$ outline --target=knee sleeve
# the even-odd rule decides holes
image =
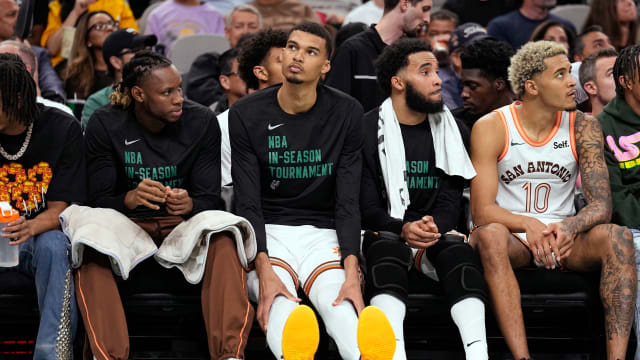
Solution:
[[[471,246],[463,242],[462,237],[455,235],[445,234],[437,244],[427,250],[427,254],[430,261],[434,264],[438,276],[442,284],[448,304],[452,306],[459,301],[469,297],[476,297],[486,303],[489,298],[487,286],[482,273],[479,258]]]
[[[406,303],[408,298],[408,271],[411,266],[411,250],[400,239],[398,235],[392,233],[384,232],[376,233],[368,231],[364,234],[363,247],[363,251],[366,261],[366,272],[365,276],[367,297],[371,298],[376,295],[384,293],[393,295]]]

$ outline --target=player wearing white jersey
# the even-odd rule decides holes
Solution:
[[[524,45],[511,60],[509,79],[514,91],[522,100],[484,116],[474,126],[471,140],[472,160],[478,175],[471,182],[471,203],[473,219],[478,228],[472,233],[470,242],[479,250],[500,328],[515,359],[526,359],[530,357],[521,310],[519,288],[512,269],[538,264],[553,270],[560,264],[565,268],[577,271],[592,271],[601,269],[600,293],[605,313],[608,359],[624,359],[633,316],[637,285],[632,234],[624,228],[609,224],[612,210],[611,195],[603,152],[602,130],[595,119],[575,110],[575,81],[570,74],[570,64],[563,46],[550,42],[541,41]],[[576,214],[572,204],[574,188],[578,170],[582,173],[583,188],[589,204]]]

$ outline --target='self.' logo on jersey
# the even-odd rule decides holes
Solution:
[[[558,149],[567,148],[569,147],[568,140],[563,140],[565,141],[558,142],[554,142],[553,147],[554,149]]]

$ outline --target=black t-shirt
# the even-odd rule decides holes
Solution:
[[[105,106],[95,111],[86,129],[85,142],[89,175],[89,198],[93,206],[115,209],[131,217],[151,217],[168,215],[164,205],[160,203],[160,211],[141,206],[131,211],[124,206],[124,199],[127,192],[136,188],[142,179],[152,179],[172,188],[186,189],[193,200],[192,216],[201,211],[219,209],[223,208],[220,196],[221,171],[220,158],[221,134],[216,117],[209,109],[189,101],[184,101],[182,117],[175,123],[169,124],[160,132],[156,134],[149,133],[136,120],[132,111],[126,110],[110,105]]]
[[[403,219],[396,219],[391,217],[388,212],[388,202],[378,152],[378,110],[374,109],[364,116],[365,135],[363,155],[364,163],[361,188],[361,204],[363,228],[368,230],[381,231],[390,231],[400,234],[403,224],[421,219],[425,215],[432,215],[439,231],[443,233],[457,228],[462,209],[461,205],[463,188],[465,183],[462,177],[447,175],[441,170],[435,167],[435,153],[431,131],[428,121],[412,126],[401,124],[401,129],[405,151],[407,175],[407,185],[410,196],[410,204],[406,210]],[[464,142],[468,143],[468,131],[463,123],[457,122]]]
[[[435,167],[435,153],[431,131],[428,121],[425,121],[417,125],[400,125],[405,149],[406,168],[407,174],[406,179],[407,187],[410,197],[410,205],[405,212],[415,211],[419,212],[422,209],[431,209],[436,201],[441,178],[443,174],[442,170]]]
[[[339,91],[323,85],[318,86],[316,103],[308,112],[295,115],[285,113],[278,104],[277,93],[282,85],[276,85],[255,93],[240,100],[230,108],[229,123],[232,154],[232,173],[237,213],[250,221],[256,232],[259,251],[267,251],[265,224],[298,225],[312,225],[322,228],[336,228],[343,258],[359,254],[360,234],[360,217],[358,203],[361,170],[362,122],[363,109],[356,100]]]
[[[14,208],[27,218],[31,219],[47,209],[47,201],[63,201],[69,203],[79,203],[84,201],[86,196],[86,170],[82,142],[82,133],[78,122],[67,114],[57,109],[38,104],[40,111],[38,118],[34,120],[31,138],[25,152],[19,159],[12,161],[6,159],[0,154],[0,201],[9,201]],[[26,138],[27,130],[23,134],[12,136],[0,134],[0,144],[5,151],[11,155],[18,153]]]
[[[378,107],[384,100],[387,97],[377,83],[376,74],[374,64],[375,60],[382,52],[386,45],[383,41],[373,25],[369,29],[354,36],[345,41],[337,50],[332,62],[331,70],[327,77],[326,84],[342,91],[356,98],[362,105],[365,112]]]

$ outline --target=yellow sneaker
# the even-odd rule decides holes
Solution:
[[[300,305],[290,314],[285,324],[283,332],[282,343],[283,358],[286,360],[313,360],[314,356],[319,344],[319,328],[317,320],[313,310],[309,307],[305,305]]]
[[[359,317],[357,337],[359,347],[361,354],[361,360],[391,360],[394,356],[396,344],[396,339],[392,328],[387,318],[382,310],[374,306],[368,306],[361,312]]]

